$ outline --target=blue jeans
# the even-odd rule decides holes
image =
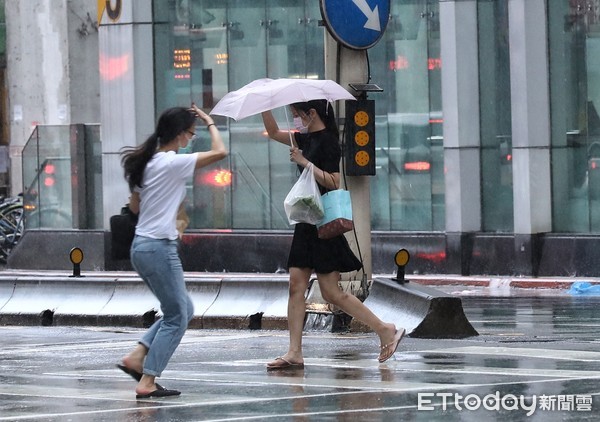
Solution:
[[[155,239],[139,236],[135,236],[131,249],[131,264],[160,302],[163,317],[154,323],[144,335],[139,342],[149,350],[144,363],[143,373],[155,376],[160,376],[180,342],[194,313],[193,303],[186,289],[182,265],[177,250],[177,240]]]

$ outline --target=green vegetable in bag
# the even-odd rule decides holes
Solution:
[[[314,176],[312,163],[304,169],[300,177],[288,194],[284,202],[284,207],[290,224],[303,223],[316,224],[320,222],[324,215],[324,210],[322,205],[320,192]]]

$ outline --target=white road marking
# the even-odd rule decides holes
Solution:
[[[230,395],[224,398],[220,395],[203,393],[201,387],[195,393],[185,393],[182,398],[172,402],[160,400],[143,400],[148,406],[143,409],[192,408],[220,405],[239,405],[278,401],[288,401],[326,397],[344,396],[352,400],[352,395],[378,392],[383,394],[414,393],[421,391],[447,391],[451,390],[478,391],[484,388],[507,386],[518,384],[535,384],[571,382],[575,379],[600,379],[600,371],[594,371],[525,367],[483,367],[466,364],[462,362],[452,363],[452,355],[475,355],[492,357],[500,362],[507,357],[519,360],[522,366],[528,362],[522,358],[580,362],[596,362],[600,360],[600,352],[522,347],[468,346],[440,349],[414,350],[399,354],[385,364],[378,364],[375,358],[354,360],[306,358],[306,376],[294,376],[283,373],[266,373],[264,360],[238,360],[226,362],[197,361],[182,363],[191,370],[165,371],[163,379],[184,381],[210,385],[269,386],[338,390],[330,393],[290,395],[283,397],[253,397]],[[138,411],[140,407],[126,405],[136,402],[132,390],[87,390],[75,387],[19,385],[0,385],[0,396],[60,400],[85,400],[103,407],[99,409],[74,412],[0,416],[0,421],[38,420],[43,418],[78,417],[99,414],[119,416],[122,412]],[[309,412],[289,414],[274,414],[214,419],[213,422],[226,421],[267,419],[312,416],[316,418],[320,416],[380,412],[416,408],[416,404],[411,406],[382,407]],[[16,375],[23,378],[34,377],[58,377],[78,379],[130,379],[112,368],[101,370],[53,372]],[[433,383],[406,381],[402,374],[423,372],[445,374],[468,375],[470,381],[480,375],[488,382],[478,383]],[[86,343],[52,344],[42,348],[43,352],[84,350],[102,345],[103,349],[121,348],[131,340],[107,343],[100,341]],[[186,338],[188,345],[273,335],[262,333],[244,333],[240,334],[211,336],[191,336]],[[355,379],[329,379],[322,370],[311,372],[311,368],[352,369],[364,371],[366,375]],[[0,355],[12,353],[16,350],[23,352],[40,353],[40,348],[29,346],[0,351]],[[422,358],[430,354],[451,363],[444,364],[428,363]],[[106,402],[125,403],[126,409],[107,409]],[[232,371],[222,372],[221,366],[229,366]],[[589,395],[600,395],[597,391]],[[203,368],[195,372],[193,368]]]
[[[422,354],[429,353],[437,355],[454,354],[483,355],[522,357],[529,357],[543,359],[568,360],[571,361],[584,361],[595,362],[600,360],[600,352],[596,352],[576,350],[550,349],[532,348],[481,346],[469,346],[465,347],[410,351],[414,353]]]

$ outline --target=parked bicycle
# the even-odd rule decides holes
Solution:
[[[22,237],[24,230],[24,216],[22,194],[15,198],[0,198],[0,262],[5,263],[10,253]]]

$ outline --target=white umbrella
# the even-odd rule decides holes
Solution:
[[[354,96],[336,82],[329,80],[295,79],[282,78],[278,79],[265,78],[256,80],[235,91],[229,92],[215,105],[210,114],[225,116],[237,120],[279,107],[299,102],[321,99],[329,101],[342,100],[355,100]]]

